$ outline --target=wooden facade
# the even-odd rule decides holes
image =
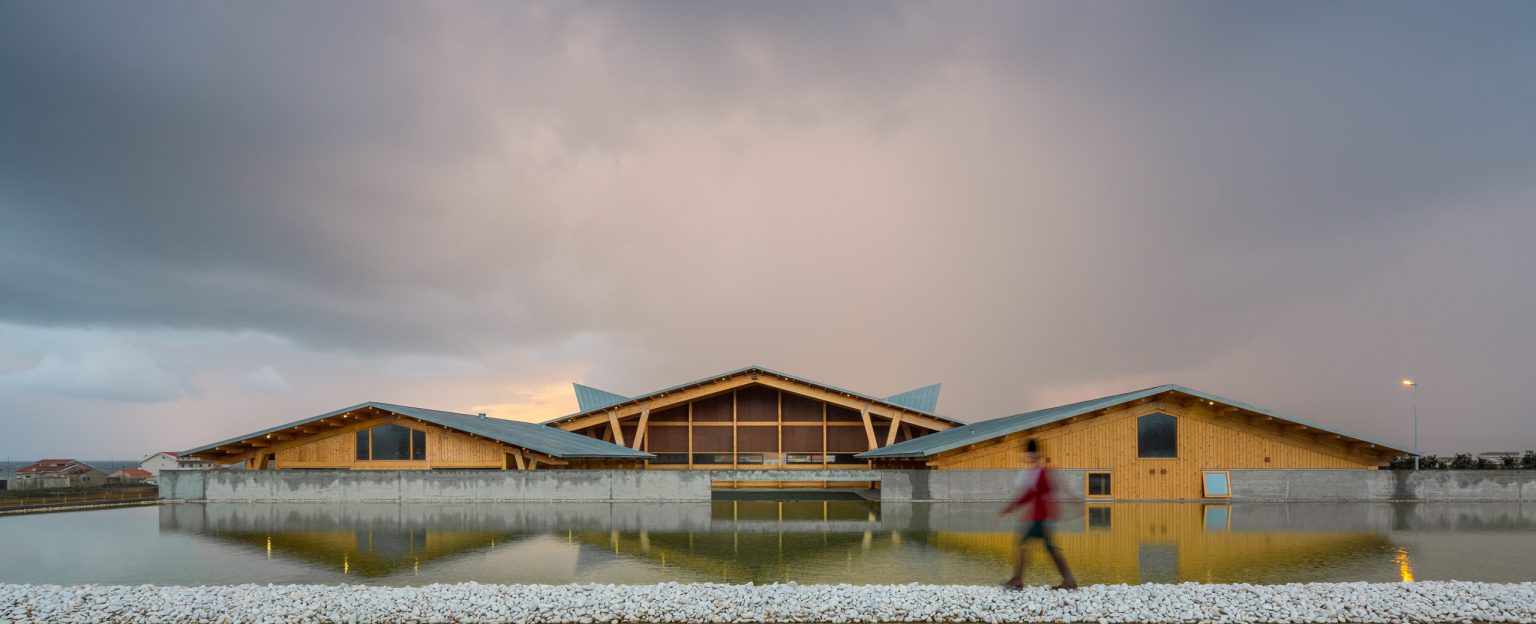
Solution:
[[[192,452],[194,456],[227,464],[239,462],[248,470],[311,469],[383,470],[476,469],[534,470],[541,468],[639,468],[642,460],[632,459],[560,458],[489,437],[474,434],[373,406],[364,407],[298,423],[280,430]],[[391,427],[402,428],[405,433],[404,452],[380,453],[377,433]],[[391,434],[399,434],[401,429],[392,429]]]
[[[931,469],[985,469],[1018,468],[1024,466],[1024,444],[1031,437],[1038,442],[1041,456],[1050,468],[1084,470],[1082,489],[1090,500],[1189,500],[1215,497],[1205,493],[1202,480],[1205,473],[1239,469],[1376,469],[1401,451],[1326,430],[1175,391],[1170,391],[991,438],[921,459],[877,459],[876,467]],[[1141,432],[1147,418],[1173,423],[1173,446],[1168,453],[1146,453]]]
[[[855,457],[859,453],[954,427],[960,423],[915,410],[767,371],[748,369],[666,392],[660,392],[552,421],[548,425],[644,451],[656,456],[646,462],[647,469],[674,470],[751,469],[803,470],[868,469],[872,462]],[[796,485],[787,479],[775,485]]]

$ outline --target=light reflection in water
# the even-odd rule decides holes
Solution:
[[[1406,582],[1411,583],[1415,580],[1411,563],[1406,548],[1397,547],[1393,559],[1398,566],[1402,582]]]

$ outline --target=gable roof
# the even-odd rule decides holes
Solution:
[[[856,455],[863,459],[898,458],[924,458],[979,442],[1035,428],[1070,418],[1168,392],[1176,392],[1255,413],[1303,425],[1316,429],[1373,444],[1388,450],[1413,453],[1418,450],[1403,448],[1396,444],[1349,433],[1306,420],[1285,415],[1183,386],[1169,384],[1140,390],[984,421],[926,435]]]
[[[559,458],[642,459],[654,457],[651,454],[554,428],[532,423],[375,402],[367,402],[360,404],[181,452],[185,456],[263,436],[320,420],[370,407],[467,433],[476,435]]]
[[[72,468],[79,467],[91,469],[91,467],[77,460],[69,459],[43,459],[16,470],[15,473],[48,473],[65,471]]]
[[[748,373],[760,373],[843,394],[871,403],[913,412],[958,426],[964,423],[935,413],[939,384],[884,398],[872,396],[755,365],[751,365],[739,369],[708,376],[688,382],[638,395],[627,397],[578,385],[578,412],[546,421],[542,424],[548,425],[587,415],[593,412],[625,404],[645,401],[660,395],[673,393],[687,388]],[[581,388],[623,399],[590,409],[581,404]],[[931,392],[931,402],[927,399]]]

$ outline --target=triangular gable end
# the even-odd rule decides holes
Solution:
[[[594,388],[577,383],[573,383],[579,409],[584,413],[625,402],[631,399],[628,397]]]
[[[923,412],[932,413],[936,412],[936,407],[940,392],[941,384],[936,383],[931,385],[919,388],[887,397],[883,400],[893,404]]]

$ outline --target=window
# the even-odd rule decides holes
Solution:
[[[1088,472],[1087,479],[1086,493],[1088,497],[1112,497],[1111,474],[1107,472]]]
[[[741,464],[764,464],[764,455],[759,453],[755,454],[747,454],[743,453],[737,455],[736,463]]]
[[[1138,458],[1177,458],[1177,419],[1167,414],[1153,413],[1138,418]]]
[[[422,461],[426,460],[426,432],[409,428],[396,424],[385,424],[356,432],[356,459],[360,461],[403,461],[407,460]]]
[[[1203,488],[1204,496],[1208,498],[1230,498],[1231,495],[1229,481],[1229,473],[1226,471],[1204,471],[1202,474]]]
[[[785,459],[785,464],[818,464],[822,463],[823,459],[822,455],[818,454],[786,454]]]
[[[655,459],[650,460],[650,464],[661,465],[675,465],[688,463],[688,455],[685,453],[656,453]]]
[[[410,429],[396,424],[385,424],[371,429],[372,443],[372,460],[407,460],[410,456]]]
[[[704,464],[708,465],[729,464],[733,463],[733,458],[732,454],[726,453],[695,453],[693,459],[693,464],[698,465]]]

